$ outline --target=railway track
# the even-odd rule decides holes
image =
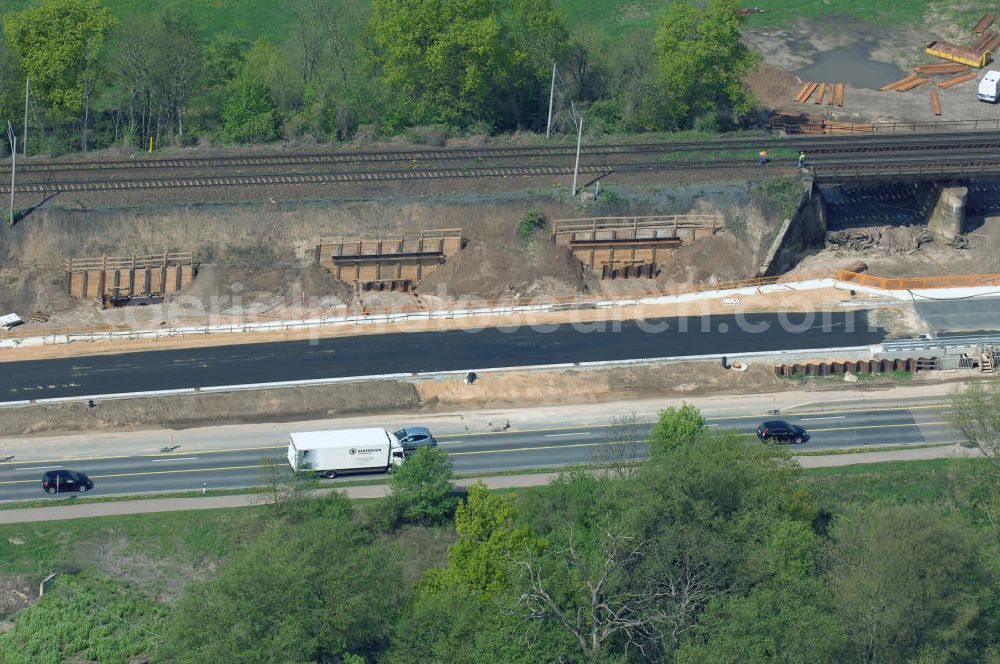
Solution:
[[[86,192],[181,189],[215,187],[219,188],[417,180],[461,179],[573,175],[573,168],[568,166],[452,168],[285,174],[256,174],[196,177],[160,177],[106,180],[75,180],[17,184],[16,193]],[[925,158],[919,161],[858,163],[844,160],[819,163],[811,167],[820,180],[835,177],[864,177],[869,174],[932,175],[964,174],[975,175],[1000,172],[1000,162],[992,155],[982,155],[979,159],[960,161],[943,161],[938,158]],[[581,165],[579,173],[603,178],[615,172],[654,172],[687,171],[694,169],[731,169],[758,168],[744,160],[714,162],[638,162],[617,164],[613,167],[594,164]],[[9,186],[0,188],[0,193],[9,193]],[[794,160],[788,159],[784,164],[792,167]]]
[[[573,174],[569,165],[576,146],[519,146],[430,150],[384,151],[154,159],[30,162],[19,167],[16,193],[35,193],[177,189],[181,188],[298,185],[378,181],[547,176]],[[962,162],[979,171],[1000,150],[1000,136],[983,132],[957,134],[820,137],[774,139],[767,137],[681,143],[657,142],[582,146],[580,173],[601,176],[616,172],[754,168],[753,155],[757,149],[805,151],[817,171],[865,172],[859,167],[868,165],[869,171],[898,168],[901,175],[914,165],[921,173],[920,164],[937,164],[946,169]],[[719,155],[744,151],[740,156],[693,160],[676,158],[694,151]],[[775,163],[792,165],[793,159],[779,159]],[[0,191],[9,193],[9,185]]]
[[[166,189],[208,187],[227,187],[337,183],[402,180],[510,177],[517,176],[572,175],[573,167],[485,167],[477,169],[435,169],[289,174],[216,176],[212,177],[182,177],[137,179],[51,182],[18,184],[15,193],[51,193],[55,191],[75,192],[94,191],[114,191],[148,189]],[[603,174],[609,172],[605,167],[585,165],[580,167],[579,172],[586,174]],[[9,186],[0,191],[9,193]]]
[[[515,146],[491,148],[451,148],[436,150],[341,152],[176,158],[148,158],[108,160],[32,162],[23,163],[17,170],[21,173],[103,170],[146,170],[192,168],[218,168],[305,165],[317,165],[402,162],[443,161],[560,157],[575,156],[575,145],[555,146]],[[786,148],[805,151],[809,154],[823,154],[935,149],[1000,148],[1000,136],[980,133],[938,134],[928,137],[899,136],[790,137],[781,139],[768,137],[686,142],[657,142],[626,144],[586,144],[581,147],[581,154],[588,157],[639,154],[660,154],[684,152],[720,152],[766,148]]]

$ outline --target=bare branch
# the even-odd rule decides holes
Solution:
[[[996,465],[1000,466],[1000,383],[994,382],[988,387],[978,382],[972,382],[962,389],[955,391],[951,398],[948,419],[969,445],[977,448]]]
[[[633,649],[648,657],[677,644],[685,632],[693,627],[697,613],[720,591],[715,580],[719,575],[713,565],[700,556],[696,546],[683,547],[678,555],[665,557],[666,569],[642,570],[655,543],[620,531],[602,530],[598,546],[599,555],[591,559],[582,554],[573,529],[568,528],[566,548],[549,553],[558,568],[560,563],[572,573],[577,587],[564,595],[567,599],[558,599],[546,588],[547,579],[540,565],[530,560],[513,561],[522,571],[527,588],[519,597],[513,610],[527,621],[554,621],[575,638],[585,659],[592,660],[601,654],[612,639],[621,639],[627,652]]]
[[[643,423],[640,417],[633,413],[609,419],[609,425],[602,437],[601,443],[592,449],[591,462],[608,468],[611,472],[620,477],[632,477],[643,460],[643,444],[648,436],[649,426]]]

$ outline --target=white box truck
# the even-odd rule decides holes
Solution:
[[[397,439],[384,428],[367,428],[363,429],[335,430],[291,433],[288,451],[288,461],[294,471],[314,471],[318,477],[333,478],[340,474],[367,472],[389,472],[404,461],[404,449]]]
[[[980,81],[978,91],[978,99],[985,102],[996,103],[1000,97],[1000,71],[991,71],[987,72],[983,79]]]

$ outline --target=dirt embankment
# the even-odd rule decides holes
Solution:
[[[178,428],[210,424],[273,422],[296,419],[320,419],[345,415],[389,412],[420,407],[422,400],[413,384],[400,381],[373,381],[368,382],[221,393],[209,393],[101,401],[91,410],[84,401],[6,408],[0,411],[0,435],[24,435],[45,432],[74,431],[126,430],[163,426]]]
[[[762,240],[781,224],[780,216],[741,184],[616,189],[617,202],[583,207],[557,192],[488,194],[474,193],[444,198],[390,198],[370,200],[102,209],[98,210],[42,209],[0,236],[0,309],[26,314],[37,310],[53,315],[50,325],[78,326],[135,320],[136,310],[101,311],[94,303],[78,303],[65,294],[63,263],[68,257],[127,256],[173,251],[193,252],[202,267],[195,281],[170,302],[142,308],[142,315],[153,321],[211,312],[226,313],[238,306],[257,311],[278,311],[303,304],[348,304],[356,299],[351,287],[316,266],[315,248],[324,238],[408,234],[431,229],[462,228],[466,247],[416,286],[419,294],[445,299],[560,294],[676,286],[695,281],[752,277]],[[660,280],[600,281],[564,248],[551,242],[545,229],[526,240],[517,236],[519,219],[535,208],[549,220],[664,213],[721,212],[728,228],[716,237],[679,250],[663,265]],[[365,302],[387,296],[368,293]]]

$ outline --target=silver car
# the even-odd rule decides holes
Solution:
[[[394,432],[394,435],[398,440],[405,451],[413,451],[421,447],[433,447],[437,446],[437,441],[426,427],[407,427]]]

